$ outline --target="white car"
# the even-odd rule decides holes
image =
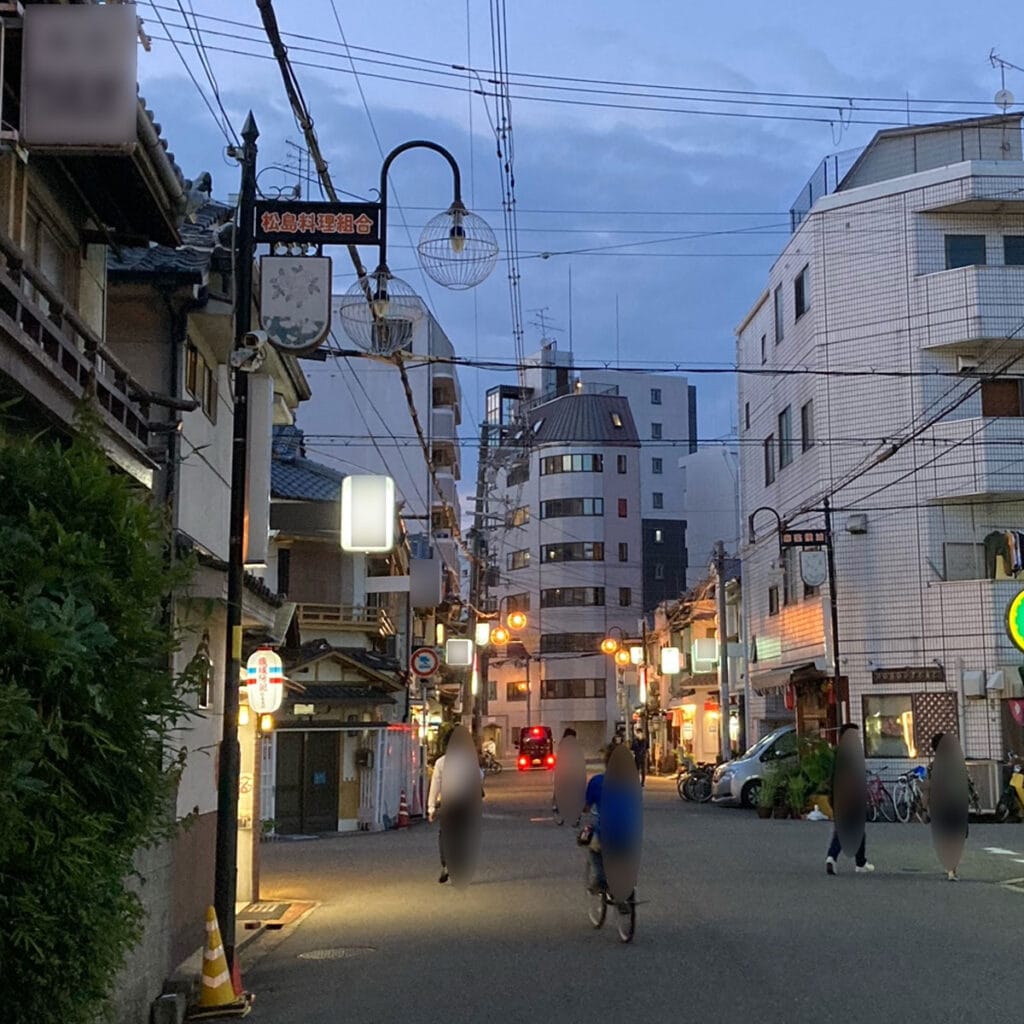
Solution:
[[[720,765],[715,769],[712,780],[712,801],[725,805],[740,805],[744,807],[755,806],[758,791],[765,773],[773,762],[797,755],[797,738],[795,726],[784,726],[764,736],[740,757]]]

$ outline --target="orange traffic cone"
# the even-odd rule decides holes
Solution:
[[[206,1019],[223,1016],[245,1017],[251,1010],[253,1000],[250,994],[237,992],[228,967],[215,911],[212,906],[207,908],[206,921],[207,940],[204,955],[199,1006],[189,1015],[191,1019]],[[235,962],[237,971],[237,956]]]
[[[403,787],[400,794],[400,802],[398,811],[397,828],[407,828],[409,825],[409,809],[406,796],[406,793]]]

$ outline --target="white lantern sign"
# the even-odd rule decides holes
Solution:
[[[247,663],[247,694],[250,707],[256,715],[276,712],[283,702],[284,688],[283,664],[280,658],[274,651],[260,648],[251,655]]]

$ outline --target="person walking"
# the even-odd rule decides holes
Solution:
[[[552,809],[553,816],[557,821],[559,818],[559,810],[557,796],[557,787],[553,792]],[[563,732],[562,740],[564,741],[567,737],[576,737],[577,733],[575,729],[571,727],[566,727]]]
[[[474,786],[479,784],[482,797],[484,773],[479,766],[471,739],[464,728],[459,727],[448,735],[444,752],[435,762],[428,795],[428,821],[433,822],[440,811],[439,848],[441,871],[438,881],[442,884],[449,882],[447,844],[461,841],[477,806]]]
[[[859,766],[859,759],[851,766],[853,771],[843,771],[841,767],[841,753],[839,748],[843,743],[843,737],[854,730],[859,730],[855,724],[847,723],[840,729],[832,775],[831,790],[833,797],[833,814],[835,818],[838,813],[837,806],[845,797],[854,814],[858,814],[861,831],[861,839],[855,855],[855,873],[868,873],[876,870],[866,857],[866,831],[863,826],[864,814],[858,810],[862,804],[866,807],[866,784],[864,775]],[[835,876],[837,861],[842,849],[838,825],[835,821],[826,859],[826,871],[829,876]],[[844,744],[849,747],[856,742],[856,738],[852,737]],[[855,772],[859,774],[857,778],[852,777]],[[857,787],[857,791],[853,791],[853,787]]]
[[[631,749],[634,757],[636,768],[639,774],[641,788],[645,787],[647,754],[647,744],[644,738],[640,734],[635,734],[632,742]]]

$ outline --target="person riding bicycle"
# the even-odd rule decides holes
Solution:
[[[617,855],[635,855],[641,828],[641,808],[638,786],[635,792],[618,777],[609,779],[607,769],[620,744],[611,744],[605,756],[606,772],[594,775],[588,782],[585,799],[585,811],[590,811],[594,817],[593,834],[589,847],[593,875],[592,892],[608,890],[604,860],[605,851]]]

